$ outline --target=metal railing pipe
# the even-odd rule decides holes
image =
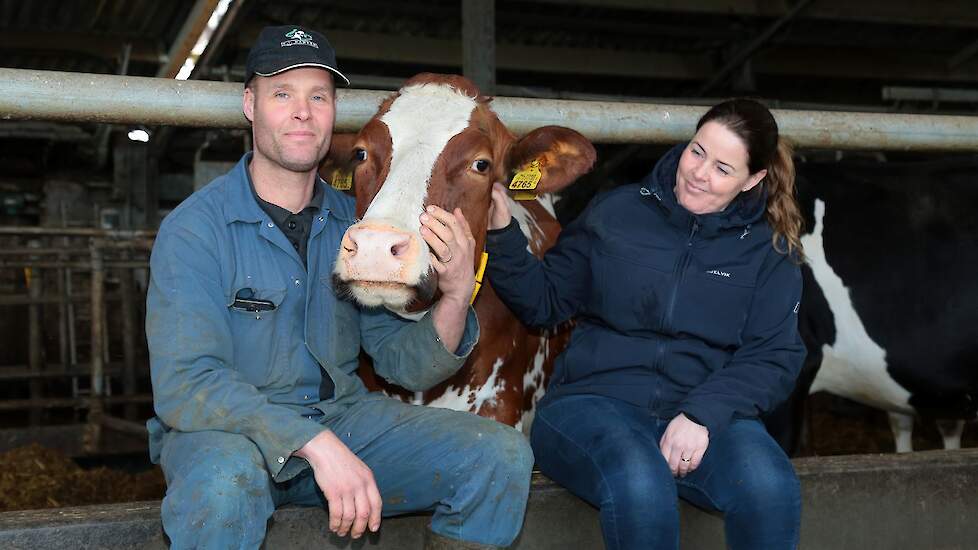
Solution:
[[[210,127],[248,127],[241,112],[241,83],[175,80],[0,68],[0,120],[41,120]],[[774,110],[783,134],[800,147],[875,150],[923,150],[978,151],[978,117],[790,110]],[[707,107],[657,104],[496,97],[491,105],[513,132],[522,134],[541,125],[557,124],[574,128],[597,143],[675,143],[691,137],[696,121]],[[338,101],[336,127],[338,131],[355,131],[371,117],[387,92],[342,89],[337,92]]]

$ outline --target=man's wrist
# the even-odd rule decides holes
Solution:
[[[458,296],[443,295],[439,301],[439,308],[448,308],[447,311],[463,312],[469,308],[469,300],[471,297],[471,292],[464,297]]]
[[[311,462],[320,456],[320,448],[316,443],[323,438],[323,434],[327,433],[329,430],[323,430],[307,442],[297,450],[293,452],[293,455]]]

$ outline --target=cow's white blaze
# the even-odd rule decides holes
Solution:
[[[468,385],[460,389],[450,385],[442,395],[428,404],[428,406],[452,409],[452,410],[478,412],[484,404],[494,405],[498,404],[498,395],[506,388],[506,381],[498,375],[504,363],[503,358],[498,358],[493,363],[492,370],[488,378],[482,385],[475,387]],[[486,417],[493,418],[491,415]]]
[[[446,85],[436,84],[420,84],[404,88],[380,120],[387,126],[392,144],[389,173],[364,215],[364,220],[386,220],[399,229],[415,232],[420,230],[419,217],[422,211],[434,165],[449,141],[468,126],[471,115],[477,104],[475,98],[469,97]],[[427,247],[423,246],[425,253],[421,255],[427,263]]]
[[[801,240],[815,278],[824,294],[835,321],[836,331],[836,343],[823,345],[823,360],[810,391],[812,393],[823,390],[884,410],[912,413],[913,409],[909,405],[909,392],[890,377],[887,371],[886,352],[870,338],[852,303],[850,292],[826,260],[823,238],[825,203],[821,200],[815,200],[815,226],[812,234],[803,236]]]

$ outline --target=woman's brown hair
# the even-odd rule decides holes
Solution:
[[[699,119],[696,129],[711,121],[719,123],[737,135],[746,146],[748,154],[748,170],[752,174],[767,168],[767,173],[761,184],[767,192],[766,218],[773,231],[772,239],[775,250],[783,254],[788,254],[800,262],[805,260],[800,236],[804,221],[795,196],[795,171],[790,144],[780,138],[777,124],[771,112],[763,105],[755,100],[739,98],[725,101],[713,107]],[[760,185],[754,189],[761,189]]]

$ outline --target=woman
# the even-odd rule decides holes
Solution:
[[[753,100],[736,99],[716,105],[700,119],[694,139],[667,152],[644,181],[596,197],[540,263],[526,251],[526,241],[509,212],[504,187],[495,185],[488,243],[490,279],[497,293],[526,324],[547,328],[575,316],[578,320],[569,346],[559,358],[546,396],[539,405],[530,438],[541,471],[600,509],[603,536],[608,549],[679,548],[677,496],[704,508],[724,512],[727,543],[733,549],[783,549],[797,546],[800,518],[800,492],[793,466],[757,418],[789,395],[806,353],[796,327],[801,288],[801,217],[794,195],[794,172],[790,148],[779,139],[776,121],[766,108]]]

